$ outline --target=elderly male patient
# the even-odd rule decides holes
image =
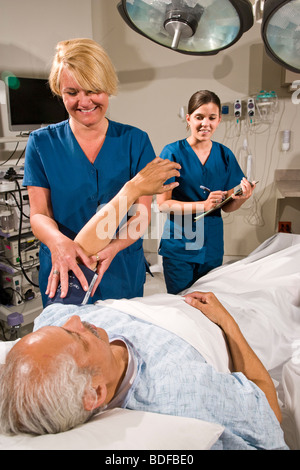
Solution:
[[[276,394],[271,378],[244,338],[235,320],[212,293],[196,292],[185,297],[185,301],[220,327],[226,336],[233,364],[233,373],[219,373],[205,360],[197,350],[175,334],[153,324],[103,305],[74,305],[66,303],[50,303],[35,321],[34,332],[19,340],[8,353],[5,364],[0,369],[0,432],[7,434],[27,433],[38,434],[63,432],[85,422],[97,413],[117,407],[190,417],[222,424],[226,428],[213,448],[220,449],[286,449],[280,425],[281,416]],[[107,237],[97,237],[97,224],[104,220],[118,221],[141,194],[161,193],[170,189],[170,185],[162,185],[168,178],[177,174],[180,168],[176,163],[156,159],[130,181],[111,202],[109,206],[100,210],[77,237],[76,241],[91,257],[108,243],[115,230],[108,231]],[[127,201],[125,206],[119,204],[121,195]],[[56,280],[50,280],[51,288],[57,287]]]
[[[227,339],[235,372],[229,373],[217,373],[192,346],[174,334],[162,328],[106,306],[92,305],[81,306],[54,304],[48,306],[36,320],[35,331],[18,341],[7,355],[7,361],[0,373],[0,432],[5,433],[17,433],[22,432],[38,434],[62,432],[84,422],[96,413],[117,407],[191,417],[219,423],[225,426],[225,430],[213,448],[218,449],[286,449],[280,425],[280,412],[273,384],[267,372],[242,335],[236,322],[212,293],[196,292],[185,297],[185,301],[200,311],[223,329]]]

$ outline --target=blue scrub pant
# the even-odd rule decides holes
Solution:
[[[183,260],[172,258],[163,257],[163,264],[164,276],[167,289],[167,292],[171,294],[177,294],[182,291],[188,288],[198,279],[206,274],[213,269],[221,265],[223,260],[222,259],[216,260],[213,262],[201,264],[197,263],[193,263],[187,262]]]

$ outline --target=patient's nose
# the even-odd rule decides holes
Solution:
[[[77,315],[73,315],[73,316],[69,318],[65,324],[63,326],[64,328],[69,330],[72,331],[81,331],[85,330],[85,328],[82,323],[80,317]]]

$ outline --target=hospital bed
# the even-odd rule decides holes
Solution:
[[[219,299],[236,320],[247,340],[270,373],[276,387],[283,415],[282,427],[284,431],[286,442],[291,449],[300,449],[300,235],[278,233],[263,243],[247,257],[237,262],[226,264],[212,271],[198,281],[184,293],[197,290],[214,292]],[[181,450],[210,449],[224,430],[221,425],[188,418],[169,416],[129,410],[115,409],[94,417],[91,421],[70,431],[56,435],[36,436],[21,435],[9,437],[0,435],[0,449],[50,449],[161,450]],[[157,294],[147,297],[128,300],[111,300],[96,302],[107,305],[169,329],[191,343],[217,370],[225,372],[230,370],[230,360],[223,335],[220,329],[197,310],[185,303],[181,295]],[[6,354],[13,343],[0,342],[0,362],[4,362]]]

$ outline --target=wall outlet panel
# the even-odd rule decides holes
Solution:
[[[279,221],[278,224],[278,232],[288,233],[292,233],[291,228],[291,222],[289,221]]]

